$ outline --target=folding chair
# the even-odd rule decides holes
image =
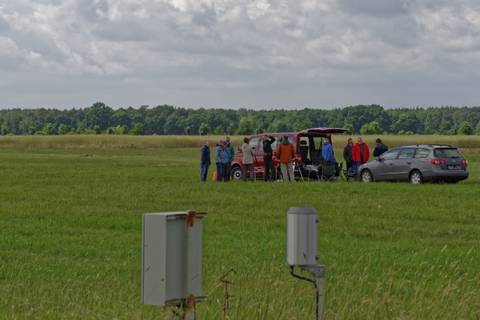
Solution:
[[[302,169],[298,162],[294,162],[293,164],[293,168],[294,176],[294,178],[297,172],[300,177],[302,181],[304,181],[303,172],[302,174]]]
[[[325,162],[321,164],[321,179],[325,181],[331,181],[335,180],[335,178],[336,168],[335,163],[331,163]]]
[[[320,180],[320,176],[318,167],[314,165],[308,164],[309,165],[304,165],[303,168],[306,174],[305,175],[309,180],[311,179]]]

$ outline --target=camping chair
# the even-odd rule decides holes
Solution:
[[[335,180],[336,168],[335,163],[329,162],[323,162],[320,166],[321,175],[321,179],[325,181],[331,181]]]
[[[308,164],[309,165],[304,165],[305,176],[308,177],[309,181],[311,179],[320,180],[319,168],[318,167],[314,165]]]
[[[293,167],[294,177],[297,175],[299,175],[302,181],[304,181],[304,179],[302,171],[302,167],[299,163],[295,161],[293,164]]]

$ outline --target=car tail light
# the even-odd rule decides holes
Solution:
[[[432,159],[431,162],[434,165],[443,165],[447,162],[443,159]]]
[[[463,158],[462,163],[466,168],[468,165],[468,160],[464,159]]]

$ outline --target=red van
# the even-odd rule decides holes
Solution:
[[[322,159],[321,150],[324,138],[329,137],[333,134],[345,133],[347,130],[343,128],[311,128],[296,132],[270,133],[265,133],[256,135],[248,136],[250,145],[254,151],[255,155],[254,160],[254,165],[255,175],[257,179],[264,179],[263,140],[265,135],[272,136],[277,140],[272,144],[273,154],[273,159],[276,175],[278,177],[278,171],[279,161],[276,155],[277,144],[283,136],[287,136],[294,147],[295,151],[295,161],[297,165],[304,165],[308,164],[319,165]],[[232,164],[232,180],[242,180],[242,160],[243,156],[240,148],[237,148]]]

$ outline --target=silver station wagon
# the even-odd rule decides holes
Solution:
[[[384,153],[376,159],[360,166],[358,170],[360,180],[364,182],[379,181],[408,181],[413,184],[418,184],[428,181],[434,181],[455,183],[468,178],[467,161],[461,154],[457,148],[446,145],[411,145],[393,148]]]

